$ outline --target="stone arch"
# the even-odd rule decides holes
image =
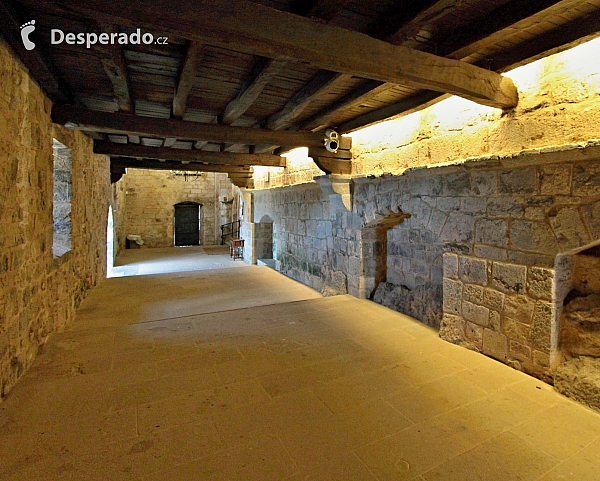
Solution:
[[[369,297],[376,302],[392,309],[409,315],[432,327],[438,328],[442,317],[442,266],[443,244],[439,235],[431,231],[421,218],[402,211],[388,211],[384,210],[380,213],[375,215],[375,219],[365,225],[361,231],[365,275],[372,280],[372,289]]]

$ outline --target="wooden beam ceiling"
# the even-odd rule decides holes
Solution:
[[[245,82],[237,98],[230,102],[225,109],[222,119],[222,123],[231,124],[246,112],[270,82],[289,62],[285,61],[269,60],[265,65],[265,59],[261,59],[255,66],[249,80]],[[319,0],[311,2],[299,1],[292,9],[292,13],[317,19],[326,23],[332,20],[351,0]],[[284,112],[283,117],[287,119],[290,113],[296,114],[308,105],[306,95],[303,101],[304,107],[296,103],[291,111]],[[228,151],[238,150],[244,145],[236,144],[222,145],[223,150]],[[280,128],[267,125],[267,128],[276,130]],[[273,121],[277,124],[281,121]]]
[[[159,159],[176,161],[197,162],[203,162],[215,165],[232,166],[251,166],[255,165],[275,167],[285,167],[285,159],[279,156],[267,154],[245,154],[189,150],[160,147],[153,147],[125,144],[118,144],[110,142],[95,142],[94,147],[94,153],[116,156]]]
[[[77,130],[85,130],[115,134],[153,136],[162,138],[171,137],[190,140],[205,140],[222,143],[269,144],[297,146],[321,146],[323,142],[323,136],[317,133],[307,132],[279,131],[242,127],[238,127],[185,121],[177,119],[165,119],[137,116],[127,114],[102,112],[69,106],[53,107],[52,118],[55,122]]]
[[[244,0],[208,0],[198,3],[191,0],[182,0],[175,5],[169,0],[157,0],[149,10],[144,4],[124,1],[117,11],[109,0],[90,0],[83,3],[69,6],[69,8],[86,14],[108,18],[115,22],[133,26],[145,25],[157,29],[168,31],[180,37],[205,41],[244,52],[271,58],[305,61],[321,68],[376,80],[459,95],[482,104],[500,108],[513,108],[518,100],[517,92],[511,80],[500,75],[469,64],[390,44],[359,33],[319,23],[315,21]]]

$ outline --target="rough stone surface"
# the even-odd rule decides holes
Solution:
[[[563,354],[573,357],[578,356],[585,356],[600,357],[600,294],[594,294],[584,297],[578,297],[574,299],[565,306],[562,319],[563,323],[562,334],[562,342]]]
[[[581,357],[563,363],[558,366],[554,379],[554,384],[556,389],[563,394],[579,401],[595,409],[600,410],[600,358]]]
[[[106,228],[110,195],[109,166],[107,157],[93,154],[93,141],[79,132],[65,129],[53,124],[50,117],[51,103],[7,49],[0,42],[0,200],[0,397],[4,397],[16,381],[31,364],[39,350],[53,333],[63,330],[72,320],[76,309],[88,291],[106,273]],[[53,260],[53,138],[69,149],[72,163],[71,186],[67,185],[66,178],[59,173],[56,178],[61,182],[61,200],[70,197],[70,208],[61,210],[62,217],[68,216],[71,233],[70,251]]]

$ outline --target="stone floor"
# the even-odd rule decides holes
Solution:
[[[549,386],[487,358],[439,340],[435,332],[412,319],[372,303],[347,296],[322,298],[319,294],[265,267],[240,266],[239,268],[107,279],[84,301],[72,329],[56,336],[0,407],[0,480],[141,480],[154,481],[235,480],[342,481],[409,480],[428,481],[599,480],[600,461],[600,416],[554,392]]]

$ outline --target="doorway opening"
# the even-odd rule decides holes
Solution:
[[[114,245],[114,223],[112,206],[109,206],[107,228],[107,277],[112,277],[113,273],[115,252]]]
[[[174,246],[185,246],[200,245],[200,230],[201,226],[200,217],[201,213],[200,204],[195,202],[184,202],[175,204],[174,227]]]

